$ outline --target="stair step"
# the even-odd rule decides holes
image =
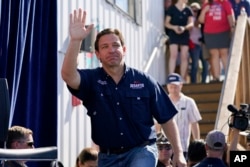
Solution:
[[[200,121],[214,122],[215,122],[216,118],[216,112],[201,112],[202,120]]]
[[[205,137],[209,131],[213,130],[214,128],[215,122],[209,122],[211,123],[205,122],[206,123],[201,122],[199,123],[200,127],[200,132],[201,138],[205,138]]]
[[[206,92],[208,93],[201,93],[189,94],[185,93],[186,95],[191,97],[197,102],[195,103],[204,102],[216,102],[218,103],[220,98],[220,94],[222,93],[218,92],[214,92],[210,93]]]
[[[184,84],[182,90],[184,92],[187,94],[199,93],[214,92],[221,92],[222,86],[222,82],[217,82],[219,83],[210,83],[202,84],[204,83],[190,84]]]
[[[218,82],[220,83],[199,84],[184,84],[183,87],[182,92],[186,95],[193,98],[195,101],[200,112],[202,119],[199,123],[200,129],[200,135],[202,139],[206,139],[205,138],[208,132],[214,129],[217,114],[218,106],[220,100],[220,96],[222,87],[222,82]]]
[[[218,107],[219,101],[218,102],[214,102],[202,103],[196,103],[198,108],[200,112],[208,112],[217,111]]]

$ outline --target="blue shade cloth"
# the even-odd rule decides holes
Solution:
[[[0,148],[4,148],[4,143],[7,137],[8,128],[9,122],[10,110],[10,106],[9,91],[8,86],[7,79],[3,78],[0,78]]]
[[[7,78],[9,88],[10,102],[10,126],[15,125],[20,125],[31,129],[34,133],[33,135],[36,147],[40,147],[56,145],[57,137],[57,0],[2,0],[1,9],[0,36],[0,78]]]

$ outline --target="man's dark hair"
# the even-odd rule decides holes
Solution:
[[[99,41],[102,36],[109,34],[114,34],[118,36],[120,40],[122,46],[124,46],[125,42],[124,43],[124,38],[121,32],[117,29],[114,29],[109,28],[105,29],[98,33],[94,44],[96,52],[97,51],[99,51],[99,47],[98,44],[99,46]]]
[[[195,162],[195,163],[199,162],[205,158],[206,156],[205,141],[203,140],[196,140],[192,141],[189,145],[188,150],[188,161]]]
[[[89,147],[90,148],[85,148],[81,151],[76,160],[76,167],[78,166],[78,162],[81,162],[79,163],[83,164],[88,161],[97,161],[98,157],[98,151],[96,149]]]
[[[31,135],[33,134],[32,130],[29,129],[21,126],[12,126],[12,127],[8,129],[7,139],[6,142],[6,146],[7,148],[11,148],[11,144],[15,141],[21,140],[26,138],[29,134]]]

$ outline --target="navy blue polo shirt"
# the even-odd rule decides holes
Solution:
[[[244,6],[247,15],[249,18],[250,14],[250,1],[248,0],[242,0],[238,3],[235,2],[235,0],[230,0],[232,7],[234,11],[235,18],[236,20],[241,13],[241,8],[243,8]]]
[[[223,160],[222,160],[218,158],[214,158],[208,157],[204,159],[199,163],[194,166],[195,167],[211,167],[209,166],[214,167],[227,167]]]
[[[25,164],[21,165],[22,164],[15,162],[17,161],[5,161],[4,164],[1,164],[1,161],[0,164],[1,166],[8,167],[29,167]],[[3,162],[2,161],[2,163],[3,163]]]
[[[79,90],[74,90],[68,87],[71,93],[83,101],[83,105],[87,108],[87,113],[91,120],[92,134],[93,141],[102,148],[122,148],[138,146],[144,142],[156,138],[153,117],[160,123],[164,123],[173,117],[177,112],[177,111],[164,90],[156,81],[149,76],[133,68],[126,67],[123,77],[117,85],[110,76],[102,68],[78,70],[81,77],[81,81]]]

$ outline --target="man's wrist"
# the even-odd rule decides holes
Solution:
[[[179,153],[179,155],[183,155],[183,150],[181,149],[174,149],[173,147],[173,150],[177,156]]]

